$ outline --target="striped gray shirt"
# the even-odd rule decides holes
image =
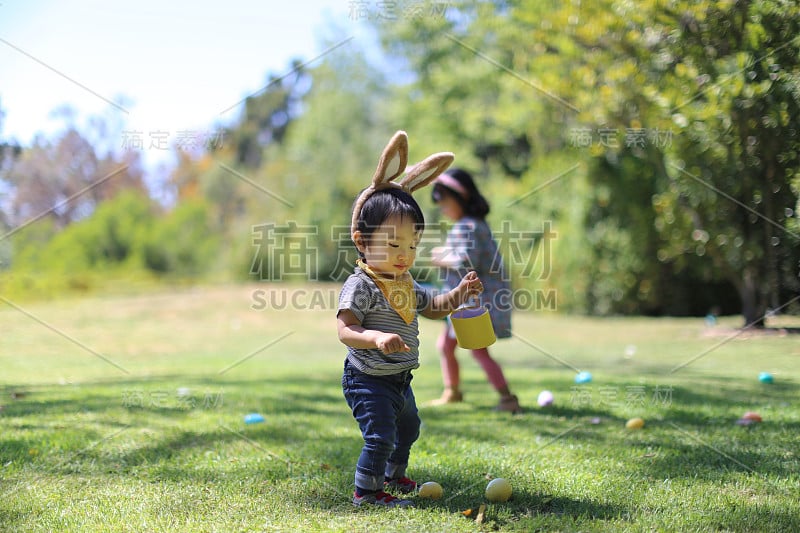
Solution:
[[[338,311],[347,310],[351,311],[365,329],[396,333],[400,335],[412,351],[384,354],[378,349],[358,349],[347,346],[347,358],[352,365],[362,372],[373,375],[391,375],[419,367],[419,332],[417,315],[410,324],[406,323],[390,305],[381,291],[369,275],[356,266],[353,274],[348,277],[343,286],[339,298]],[[429,305],[432,295],[414,280],[414,289],[416,297],[416,309],[418,313]]]

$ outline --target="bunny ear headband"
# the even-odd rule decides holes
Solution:
[[[369,197],[377,191],[391,187],[397,187],[409,193],[427,185],[448,168],[454,159],[454,154],[447,152],[437,153],[412,166],[397,184],[392,181],[403,173],[406,168],[408,157],[408,141],[407,134],[403,131],[397,131],[384,149],[379,160],[371,185],[360,194],[354,205],[351,226],[351,239],[357,230],[357,223],[363,206]]]

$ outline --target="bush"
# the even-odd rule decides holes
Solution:
[[[219,238],[212,230],[208,205],[204,201],[194,200],[182,203],[166,216],[156,222],[143,243],[142,257],[144,266],[155,273],[182,276],[196,276],[207,272],[211,267],[219,248]]]
[[[150,198],[138,192],[129,191],[103,203],[90,216],[59,231],[48,218],[21,229],[11,236],[9,267],[2,272],[0,287],[7,295],[49,297],[65,292],[86,291],[106,283],[107,279],[152,279],[152,275],[178,277],[196,277],[209,271],[218,254],[220,238],[212,231],[208,205],[201,201],[184,202],[168,213],[161,215]]]

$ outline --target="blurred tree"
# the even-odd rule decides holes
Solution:
[[[88,216],[74,223],[59,233],[41,250],[34,249],[14,260],[14,267],[20,269],[60,272],[67,274],[74,272],[81,273],[88,270],[101,270],[134,261],[139,261],[142,255],[142,243],[151,233],[157,212],[151,199],[139,190],[129,189],[104,202]]]
[[[236,163],[235,149],[230,145],[210,148],[207,152],[196,154],[181,150],[175,150],[177,164],[170,173],[169,184],[175,191],[176,204],[201,200],[206,202],[213,221],[212,226],[215,232],[223,234],[229,230],[231,224],[237,217],[242,215],[249,188],[243,181],[247,177],[232,168]],[[252,176],[252,170],[242,170]],[[236,132],[235,126],[228,131]]]
[[[368,184],[381,149],[393,131],[403,126],[391,126],[388,83],[380,70],[369,63],[367,50],[354,49],[357,43],[348,41],[346,47],[329,51],[317,67],[305,69],[299,61],[293,62],[290,73],[281,77],[269,76],[270,83],[263,91],[245,101],[245,110],[240,120],[226,128],[225,141],[202,154],[180,154],[179,163],[171,177],[179,203],[204,200],[211,231],[223,237],[219,241],[237,278],[277,279],[282,275],[268,262],[277,251],[273,247],[284,245],[257,246],[260,228],[267,227],[279,232],[294,232],[318,257],[308,275],[321,280],[329,279],[332,272],[342,267],[339,253],[343,242],[335,238],[336,227],[349,227],[351,205],[359,190]],[[252,264],[264,265],[264,271],[251,272]],[[160,260],[154,252],[153,265]],[[345,42],[334,37],[333,42]]]
[[[200,181],[200,175],[207,170],[213,163],[212,157],[208,154],[203,154],[198,157],[193,155],[188,151],[176,150],[175,154],[177,161],[176,166],[171,170],[168,181],[170,187],[174,189],[176,203],[180,203],[185,200],[190,200],[198,198],[201,194]]]
[[[598,189],[606,188],[607,202],[626,201],[639,186],[632,184],[637,178],[649,182],[645,189],[651,194],[652,223],[639,226],[630,235],[655,231],[658,246],[636,247],[673,266],[674,273],[691,272],[691,277],[711,284],[725,280],[738,290],[745,324],[763,325],[767,310],[781,308],[798,290],[798,235],[793,217],[799,191],[792,184],[800,170],[800,7],[796,2],[773,1],[641,2],[636,4],[607,0],[584,5],[569,4],[554,12],[551,25],[535,29],[535,39],[547,42],[560,59],[573,63],[572,76],[563,88],[581,110],[579,118],[591,129],[626,133],[625,142],[595,150],[607,163],[595,166],[592,178]],[[602,215],[589,218],[591,224],[608,219]]]
[[[159,274],[176,276],[191,277],[209,272],[216,259],[220,237],[213,227],[207,203],[201,199],[185,200],[164,216],[154,221],[151,227],[144,237],[142,247],[142,262],[148,269]]]
[[[0,286],[8,293],[36,294],[44,296],[57,296],[66,291],[84,291],[106,283],[121,273],[129,274],[141,271],[142,243],[153,225],[156,209],[151,199],[139,190],[127,190],[100,204],[91,214],[60,229],[55,227],[55,219],[45,218],[23,226],[9,236],[14,251],[9,270],[0,275]]]
[[[5,176],[14,160],[19,157],[22,150],[20,145],[16,142],[12,140],[6,140],[0,135],[0,206],[4,204],[3,199],[6,185],[4,184]],[[3,130],[3,122],[5,114],[0,106],[0,133],[1,135]],[[0,208],[0,222],[2,222],[3,211]]]
[[[472,170],[482,191],[493,204],[489,222],[497,234],[515,286],[536,298],[562,288],[557,306],[564,311],[586,311],[584,291],[586,274],[592,267],[582,225],[576,223],[575,211],[583,213],[582,171],[576,172],[574,154],[569,152],[564,130],[576,111],[573,105],[559,95],[558,86],[569,77],[570,64],[545,56],[546,60],[533,62],[531,58],[542,55],[547,47],[530,39],[530,24],[543,22],[556,7],[549,2],[533,2],[516,11],[517,2],[418,2],[395,19],[377,21],[385,49],[404,69],[393,77],[396,84],[392,116],[425,145],[455,151],[457,165]],[[554,229],[543,247],[545,227]],[[547,86],[554,79],[559,85]]]
[[[21,155],[21,148],[18,143],[4,140],[2,136],[0,136],[0,236],[6,235],[11,226],[10,216],[11,185],[7,178],[7,174],[15,160]],[[0,270],[7,269],[10,264],[11,252],[11,244],[9,240],[4,238],[0,238]],[[0,106],[0,135],[3,130],[4,112]]]
[[[258,168],[262,163],[264,147],[274,143],[281,144],[292,120],[298,116],[301,110],[300,103],[304,95],[310,87],[311,79],[301,60],[294,60],[288,73],[281,76],[269,74],[267,85],[257,93],[245,99],[243,113],[237,125],[226,133],[226,137],[236,148],[236,164],[248,169]]]
[[[324,62],[308,73],[313,80],[302,102],[304,112],[292,124],[287,133],[283,158],[274,157],[259,172],[260,183],[289,202],[290,206],[264,195],[250,196],[251,212],[259,212],[262,222],[274,222],[279,225],[296,224],[300,233],[319,254],[318,270],[311,274],[321,280],[335,279],[341,272],[341,254],[353,250],[349,240],[350,208],[359,191],[368,185],[381,150],[392,133],[401,127],[389,124],[391,119],[387,116],[389,97],[386,80],[380,70],[371,65],[362,51],[352,49],[352,43],[348,49],[337,50],[327,55]],[[255,210],[253,202],[268,202],[275,208]]]
[[[510,18],[512,2],[461,2],[454,4],[438,2],[422,2],[393,19],[376,19],[387,53],[404,58],[406,70],[397,101],[396,113],[407,128],[429,132],[431,138],[459,148],[459,164],[474,168],[480,175],[507,176],[518,180],[528,171],[533,160],[565,147],[560,132],[566,117],[574,112],[570,105],[542,87],[535,72],[526,70],[531,44],[524,23]],[[527,15],[540,20],[553,7],[546,2],[532,2],[526,8]],[[569,65],[559,63],[557,74],[566,75]]]
[[[56,226],[62,228],[74,221],[90,215],[99,203],[114,196],[120,191],[129,189],[144,190],[138,152],[130,151],[120,155],[108,154],[101,157],[79,131],[71,127],[51,141],[38,137],[32,146],[26,149],[7,171],[6,176],[10,196],[6,214],[11,224],[17,226],[47,216],[55,220]]]
[[[797,202],[800,122],[799,15],[797,2],[774,0],[689,2],[599,0],[595,2],[548,3],[535,0],[460,3],[436,14],[379,21],[385,47],[406,59],[412,80],[404,85],[404,118],[469,147],[485,176],[500,173],[525,180],[535,161],[560,151],[588,161],[589,196],[584,217],[588,262],[587,309],[597,312],[700,312],[697,306],[726,303],[736,291],[746,323],[760,325],[768,308],[779,308],[798,292]],[[554,214],[564,216],[570,201],[556,200]],[[705,301],[696,297],[710,288]]]

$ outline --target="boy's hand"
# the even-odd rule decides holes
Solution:
[[[464,277],[459,284],[458,289],[461,299],[460,304],[462,304],[471,298],[477,296],[483,292],[483,286],[475,271],[469,271]]]
[[[377,347],[385,354],[389,354],[399,352],[406,352],[411,351],[399,334],[380,332],[375,340]]]
[[[438,294],[431,300],[431,304],[424,310],[420,313],[425,317],[431,319],[440,319],[450,314],[470,299],[482,293],[484,289],[481,281],[478,277],[476,272],[470,270],[462,279],[457,286],[446,293]]]

